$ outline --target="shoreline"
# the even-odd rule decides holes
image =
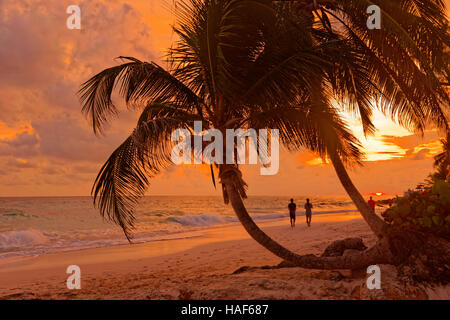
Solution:
[[[84,251],[88,255],[98,251],[106,250],[110,251],[116,248],[120,251],[126,251],[135,249],[138,250],[142,247],[146,247],[146,249],[153,247],[158,247],[157,243],[163,243],[163,250],[167,250],[171,242],[179,242],[180,247],[173,247],[162,254],[170,254],[190,249],[201,244],[206,241],[208,243],[223,242],[251,238],[243,229],[241,233],[234,229],[243,227],[239,222],[233,222],[231,223],[207,226],[196,229],[169,233],[167,235],[157,236],[162,239],[146,240],[141,242],[107,245],[89,248],[75,248],[61,251],[40,253],[35,254],[17,255],[0,258],[0,272],[5,269],[9,269],[8,265],[14,265],[27,260],[51,260],[55,257],[61,255],[83,255]],[[345,220],[346,218],[353,219],[360,219],[355,214],[356,210],[348,210],[350,211],[318,213],[314,215],[317,221],[328,220]],[[288,226],[289,221],[288,217],[266,220],[255,220],[260,227],[265,228],[275,226]],[[217,237],[217,234],[224,232],[228,237],[223,239]],[[148,257],[157,256],[162,255],[154,250]],[[297,222],[305,216],[304,214],[297,215]],[[326,218],[318,219],[322,214],[326,215]],[[203,238],[196,242],[196,238]]]
[[[37,248],[24,253],[20,250],[16,251],[10,251],[0,252],[0,267],[5,259],[18,258],[24,258],[45,255],[79,251],[127,245],[129,244],[123,236],[118,238],[99,239],[93,240],[91,244],[80,245],[76,244],[72,246],[62,247],[48,247],[47,249]],[[178,239],[185,239],[193,237],[198,237],[202,231],[207,231],[211,229],[240,225],[236,217],[236,221],[224,223],[215,223],[208,225],[200,225],[186,226],[186,230],[182,230],[170,232],[164,234],[147,236],[142,234],[132,240],[134,245],[153,242],[177,240]],[[259,215],[256,213],[251,216],[257,224],[276,223],[283,223],[286,218],[280,213],[274,213],[267,217]],[[340,210],[331,210],[315,211],[313,216],[340,214],[353,214],[358,213],[358,209],[344,209]],[[42,231],[35,229],[28,229],[24,230],[18,230],[4,231],[7,233],[36,232],[42,235]],[[304,219],[305,213],[297,213],[297,219]],[[384,210],[379,209],[380,213]]]
[[[238,224],[200,230],[197,237],[182,239],[155,241],[131,245],[124,245],[50,254],[21,259],[7,258],[0,260],[0,299],[268,299],[351,299],[353,287],[359,286],[364,279],[352,279],[347,271],[340,271],[345,277],[340,281],[330,280],[328,276],[334,272],[296,268],[248,271],[241,274],[232,273],[243,266],[276,266],[281,260],[250,238],[242,226]],[[359,214],[342,214],[313,215],[312,227],[308,228],[303,219],[297,219],[296,229],[291,229],[287,220],[258,222],[258,225],[269,235],[288,248],[299,254],[320,254],[332,241],[349,237],[362,237],[367,246],[373,245],[376,240]],[[70,265],[78,265],[81,269],[81,290],[69,290],[66,286],[67,275],[66,268]],[[439,296],[450,297],[450,291],[446,287]],[[334,285],[338,289],[329,289]]]

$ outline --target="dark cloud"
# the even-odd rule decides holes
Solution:
[[[82,164],[74,166],[71,170],[73,174],[88,174],[92,176],[93,178],[100,169],[100,166],[98,165],[94,165],[90,163],[84,163]]]
[[[16,169],[14,168],[25,169],[29,169],[36,168],[38,167],[36,163],[27,161],[25,160],[13,159],[9,159],[6,163],[6,167]]]
[[[37,146],[39,142],[39,141],[38,137],[34,134],[29,134],[28,132],[24,132],[16,135],[14,139],[4,142],[14,148],[28,147],[28,148]]]
[[[122,141],[125,136],[125,133],[111,133],[104,137],[96,137],[93,133],[82,126],[79,120],[68,115],[59,115],[45,121],[32,122],[32,126],[40,137],[39,154],[49,158],[56,158],[61,160],[74,161],[91,161],[96,162],[105,161],[107,157]]]
[[[45,175],[63,175],[65,172],[66,171],[62,169],[55,166],[48,166],[41,169],[41,173],[43,173]]]
[[[399,137],[391,136],[382,136],[382,141],[387,144],[395,145],[401,148],[406,150],[405,154],[399,154],[399,156],[403,156],[405,158],[410,158],[413,160],[423,160],[432,157],[431,150],[427,148],[427,144],[434,143],[440,138],[440,133],[432,131],[424,132],[424,135],[414,134],[406,136]],[[423,146],[417,151],[416,146]]]
[[[27,132],[18,133],[13,139],[0,140],[0,155],[9,155],[13,157],[28,158],[37,155],[38,151],[39,140],[36,134],[31,134]]]
[[[439,139],[440,135],[438,132],[432,131],[426,131],[423,136],[419,134],[413,134],[406,136],[396,137],[398,136],[391,136],[385,135],[380,138],[384,143],[396,145],[403,149],[412,150],[418,145],[428,143]]]

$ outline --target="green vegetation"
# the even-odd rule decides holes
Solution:
[[[402,229],[414,229],[419,231],[428,232],[450,239],[450,183],[443,180],[436,180],[422,191],[409,191],[405,197],[399,197],[393,207],[388,209],[382,214],[385,220],[388,224],[387,231]]]

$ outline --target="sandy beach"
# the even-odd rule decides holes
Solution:
[[[241,225],[236,224],[197,231],[185,239],[157,241],[140,244],[109,247],[29,257],[13,257],[0,260],[0,299],[352,299],[375,298],[364,293],[365,274],[352,274],[349,270],[333,271],[310,270],[299,268],[265,269],[253,269],[237,274],[232,273],[243,266],[259,267],[276,265],[282,261],[260,246],[249,237]],[[304,217],[299,217],[295,229],[290,228],[287,221],[275,221],[260,223],[262,229],[285,246],[301,254],[321,254],[331,241],[351,237],[362,237],[367,247],[375,243],[375,238],[357,213],[314,215],[312,227],[308,228],[303,221]],[[81,290],[69,290],[66,286],[66,268],[70,265],[78,265],[81,269]],[[420,288],[420,294],[415,294],[414,298],[450,299],[450,287]]]
[[[84,1],[80,4],[55,0],[0,0],[0,296],[1,300],[97,300],[137,300],[183,300],[274,300],[292,300],[298,318],[298,300],[450,300],[450,0],[438,1],[318,1],[150,0]],[[202,314],[183,312],[176,314],[198,316]],[[297,227],[290,225],[297,214]],[[274,312],[266,317],[282,318]],[[336,312],[336,308],[316,309]]]

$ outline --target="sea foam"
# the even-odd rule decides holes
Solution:
[[[7,250],[13,248],[19,248],[48,243],[49,239],[41,232],[36,230],[26,230],[24,231],[8,231],[0,233],[0,250]]]

